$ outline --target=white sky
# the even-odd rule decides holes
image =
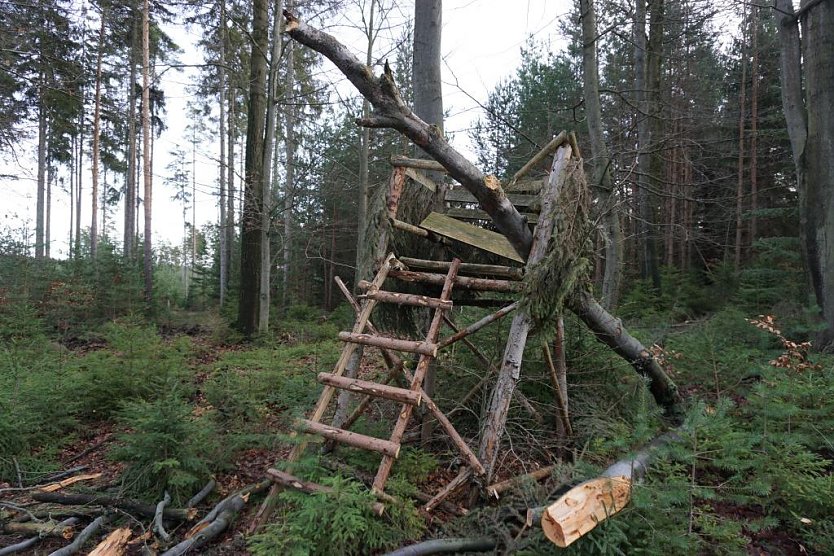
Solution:
[[[569,13],[572,0],[524,0],[512,2],[493,0],[445,0],[443,13],[444,107],[451,116],[445,123],[446,132],[460,150],[470,151],[466,131],[482,113],[479,105],[499,80],[513,74],[520,60],[520,49],[531,35],[560,49],[562,44],[557,31],[559,21]],[[187,127],[187,101],[191,97],[186,88],[195,70],[176,71],[170,70],[164,73],[161,81],[167,97],[167,129],[155,143],[154,170],[154,241],[164,240],[176,245],[182,238],[182,206],[170,199],[174,193],[163,181],[170,158],[168,153],[177,143],[186,150],[190,162],[191,145]],[[3,154],[0,174],[18,174],[19,180],[0,179],[0,191],[4,192],[0,217],[0,227],[18,228],[24,223],[33,235],[35,213],[36,159],[35,142],[19,146],[16,162]],[[196,199],[197,225],[217,219],[216,182],[218,144],[208,141],[197,145]],[[70,212],[67,194],[54,187],[52,218],[52,257],[65,257]],[[356,22],[356,14],[347,11],[332,18],[327,30],[353,49],[362,59],[365,48],[362,35],[350,27],[352,18]],[[165,29],[184,50],[179,61],[184,64],[199,64],[203,60],[193,45],[200,31],[177,26]],[[331,81],[339,95],[355,94],[327,60],[322,65],[322,78]],[[89,227],[90,162],[86,160],[83,178],[87,199],[83,202],[82,227]],[[400,1],[399,14],[392,14],[392,22],[395,26],[413,11],[413,3]],[[120,244],[122,212],[120,207],[109,219],[115,218],[116,225],[111,234]],[[388,51],[383,38],[378,49],[380,57]],[[399,30],[393,29],[388,35],[398,36]]]

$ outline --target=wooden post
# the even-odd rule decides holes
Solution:
[[[525,344],[532,322],[526,311],[520,310],[514,316],[495,388],[486,415],[479,451],[479,460],[484,463],[487,469],[487,482],[492,479],[495,469],[500,441],[505,429],[510,403],[520,374]],[[556,202],[563,185],[568,177],[568,171],[571,166],[571,146],[562,144],[558,149],[553,161],[548,182],[542,192],[542,216],[536,229],[527,265],[534,265],[544,257],[553,230],[554,222],[549,216],[553,214]]]

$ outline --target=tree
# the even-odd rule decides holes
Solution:
[[[244,205],[242,217],[241,252],[241,283],[239,297],[238,327],[247,336],[251,336],[258,330],[260,295],[262,224],[264,189],[263,166],[266,94],[267,54],[269,46],[268,35],[268,2],[264,0],[253,0],[253,23],[251,39],[250,82],[246,140]]]
[[[795,13],[791,0],[776,0],[775,8],[781,15],[779,31],[781,41],[780,76],[784,112],[792,147],[800,204],[801,239],[814,293],[825,328],[817,335],[817,349],[830,349],[834,343],[834,212],[831,208],[834,204],[834,3],[814,0],[802,0],[799,11]],[[805,87],[803,99],[803,76]]]
[[[150,91],[151,87],[150,76],[150,8],[149,0],[144,0],[142,16],[142,125],[143,153],[142,157],[143,165],[144,195],[144,250],[143,254],[144,294],[146,302],[150,305],[153,299],[152,221],[152,201],[151,126]]]

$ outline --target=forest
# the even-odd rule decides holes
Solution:
[[[834,554],[834,1],[576,0],[509,2],[478,0],[0,0],[0,186],[4,193],[0,226],[0,554],[123,555],[734,554]]]

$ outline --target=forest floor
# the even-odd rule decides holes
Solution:
[[[129,318],[74,335],[57,332],[35,312],[25,308],[4,314],[0,406],[8,416],[0,426],[0,549],[26,538],[6,531],[5,525],[43,507],[33,502],[31,493],[54,472],[74,468],[95,477],[64,488],[58,492],[104,493],[156,503],[167,488],[180,508],[211,476],[217,481],[213,494],[197,507],[201,516],[225,497],[263,479],[265,470],[285,460],[291,447],[290,422],[311,409],[318,394],[316,373],[330,370],[338,356],[337,330],[349,329],[350,316],[345,310],[327,317],[300,307],[281,321],[272,337],[241,344],[215,314],[173,313],[153,326]],[[669,322],[666,315],[642,315],[632,320],[640,335],[657,341],[656,351],[686,397],[688,409],[679,444],[666,448],[635,492],[630,506],[567,550],[577,554],[629,553],[822,554],[834,551],[834,470],[831,460],[834,455],[834,359],[809,353],[808,345],[790,340],[769,317],[746,320],[741,312],[728,310],[696,321]],[[274,523],[253,539],[244,533],[261,498],[254,495],[230,528],[200,554],[373,554],[427,537],[492,535],[505,553],[542,554],[556,551],[536,528],[525,530],[517,520],[524,508],[550,501],[562,486],[586,479],[668,427],[645,392],[642,381],[571,320],[568,344],[572,414],[577,435],[566,445],[555,436],[553,398],[542,362],[531,352],[521,388],[543,419],[541,423],[513,405],[498,480],[550,464],[559,464],[551,477],[540,484],[528,484],[458,519],[442,511],[430,516],[410,504],[380,520],[366,512],[368,494],[354,479],[374,473],[379,460],[357,450],[339,449],[338,459],[356,472],[333,473],[312,455],[290,471],[334,487],[335,498],[284,493]],[[436,492],[456,474],[457,460],[451,445],[440,438],[426,446],[408,445],[388,486],[398,496]],[[437,401],[447,412],[479,378],[479,365],[465,352],[453,352],[441,360]],[[139,539],[127,553],[165,547],[149,531],[152,519],[125,511],[112,518]],[[455,424],[474,446],[484,394],[455,416]],[[357,431],[383,436],[392,421],[391,410],[375,403]],[[499,357],[504,324],[477,340],[490,357]],[[34,553],[48,553],[69,541],[44,537]],[[370,379],[383,369],[374,355],[362,366],[361,375]],[[168,524],[176,543],[191,524]],[[475,313],[458,316],[463,320],[478,318]],[[559,463],[554,454],[569,455]]]

